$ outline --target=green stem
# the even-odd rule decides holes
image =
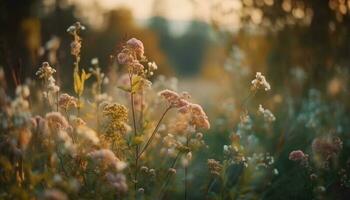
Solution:
[[[130,96],[132,112],[133,125],[134,131],[134,136],[136,139],[137,135],[136,118],[135,116],[134,99],[134,92],[132,90],[132,74],[129,75],[130,80],[130,84],[131,92]],[[139,149],[139,145],[136,145],[135,150],[135,164],[134,181],[135,199],[137,198],[137,185],[138,169]]]
[[[187,199],[187,193],[188,183],[187,178],[188,168],[188,164],[189,164],[188,162],[186,166],[185,164],[185,172],[184,174],[185,178],[184,176],[185,186],[185,200]],[[186,146],[188,150],[189,147],[189,135],[187,135],[186,138]]]
[[[170,181],[170,177],[171,175],[170,171],[168,171],[165,179],[165,182],[162,187],[159,193],[159,200],[162,198],[163,194],[163,190],[165,190]],[[173,168],[174,168],[179,157],[180,157],[181,153],[180,150],[177,155],[173,161],[170,168],[168,169]]]
[[[150,137],[146,143],[146,144],[142,149],[139,154],[138,157],[142,157],[141,156],[145,151],[152,141],[155,135],[158,130],[161,123],[166,114],[172,107],[170,105],[164,112],[161,117],[156,126]]]

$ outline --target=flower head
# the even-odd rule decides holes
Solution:
[[[261,88],[262,88],[266,91],[270,90],[271,88],[270,84],[267,82],[265,76],[263,76],[261,72],[257,72],[255,77],[257,77],[251,82],[252,84],[252,90],[257,90]]]
[[[273,114],[270,110],[266,109],[263,108],[261,104],[260,103],[258,110],[258,114],[262,114],[265,120],[269,122],[272,122],[276,120],[275,116]]]
[[[129,48],[135,52],[138,58],[142,58],[144,53],[144,48],[143,43],[139,40],[135,38],[133,38],[129,39],[126,43],[126,44]]]
[[[304,154],[304,152],[300,150],[295,150],[291,152],[290,152],[289,156],[289,160],[296,161],[303,161],[308,159],[308,155],[306,154]]]
[[[158,95],[162,97],[166,100],[167,100],[168,104],[173,107],[177,108],[181,108],[186,106],[190,103],[185,99],[188,97],[187,95],[185,96],[180,95],[177,93],[171,90],[166,89],[158,93]]]
[[[126,166],[126,163],[122,161],[119,160],[111,150],[107,149],[102,149],[98,150],[95,150],[89,153],[88,156],[89,157],[93,159],[93,161],[102,165],[113,167],[117,170],[119,171],[123,170]]]
[[[213,174],[219,176],[223,167],[220,163],[221,162],[214,160],[216,159],[208,159],[207,163],[211,174]]]
[[[192,119],[192,124],[196,125],[196,127],[201,128],[208,129],[210,128],[210,124],[207,116],[203,109],[199,104],[195,104],[191,103],[189,106],[191,111]]]
[[[67,32],[73,35],[75,35],[78,31],[87,29],[85,28],[86,27],[80,24],[82,23],[78,22],[75,22],[75,23],[67,28]]]
[[[324,159],[327,160],[334,156],[338,155],[342,149],[343,145],[342,141],[339,137],[323,136],[324,137],[319,137],[314,139],[312,143],[312,147],[313,153],[320,156]]]
[[[41,79],[48,80],[56,71],[55,69],[50,66],[48,62],[43,62],[41,67],[40,67],[36,73],[37,76]]]
[[[75,108],[77,107],[77,99],[75,97],[71,96],[66,93],[64,93],[60,95],[58,102],[59,107],[62,109],[67,111],[68,109],[72,107]]]
[[[56,112],[51,112],[46,114],[45,118],[48,124],[48,127],[52,130],[64,130],[68,128],[69,126],[69,125],[65,117],[60,114],[62,113]]]
[[[126,182],[126,177],[122,174],[119,173],[115,174],[109,172],[106,174],[106,178],[110,185],[114,187],[117,191],[123,193],[127,192],[128,188],[128,186]]]

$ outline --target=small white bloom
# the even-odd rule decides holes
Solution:
[[[99,63],[99,62],[98,58],[95,58],[91,59],[91,64],[94,65],[98,65]]]
[[[261,104],[260,103],[258,110],[258,114],[262,114],[263,115],[265,120],[269,122],[272,122],[276,120],[275,116],[273,114],[270,110],[266,109],[263,108]]]
[[[265,76],[263,76],[261,72],[257,72],[256,74],[256,78],[251,82],[252,84],[252,88],[253,90],[257,90],[262,87],[266,91],[270,90],[271,88],[270,84],[267,82]]]

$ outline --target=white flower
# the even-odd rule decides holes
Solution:
[[[260,103],[258,110],[258,114],[262,114],[263,115],[265,120],[269,122],[275,121],[276,119],[272,112],[270,110],[266,109],[263,108],[261,104]]]
[[[148,62],[148,66],[151,71],[157,70],[158,67],[155,62]]]
[[[99,149],[101,150],[96,150],[89,153],[88,156],[92,158],[95,162],[109,166],[115,167],[117,171],[120,171],[124,169],[128,165],[124,162],[119,160],[111,150],[107,149]]]
[[[94,144],[95,144],[95,145],[99,143],[99,138],[97,136],[96,132],[92,129],[86,126],[82,125],[77,127],[77,134],[85,139],[86,139],[90,141]]]
[[[267,82],[265,76],[262,75],[261,72],[257,72],[256,74],[256,78],[251,82],[252,84],[252,90],[257,90],[262,87],[266,91],[270,90],[271,88],[270,84]]]
[[[16,90],[16,95],[19,97],[25,98],[29,97],[30,93],[29,87],[25,85],[21,85],[17,87]]]
[[[95,58],[91,59],[91,64],[94,65],[98,65],[99,63],[99,62],[98,58]]]

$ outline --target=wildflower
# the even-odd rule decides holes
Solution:
[[[71,115],[69,118],[71,123],[73,127],[77,128],[77,127],[86,125],[86,122],[82,119],[81,118],[74,115]]]
[[[16,87],[16,95],[19,97],[25,98],[29,97],[30,93],[29,87],[26,85],[20,85]]]
[[[203,133],[198,132],[197,134],[196,132],[196,139],[201,140],[203,139]]]
[[[81,23],[79,22],[75,22],[74,24],[68,27],[67,32],[73,35],[78,31],[81,30],[85,30],[85,26],[81,25]]]
[[[143,43],[139,40],[138,40],[134,38],[128,40],[125,45],[124,45],[122,50],[117,56],[117,57],[119,64],[126,65],[128,66],[129,73],[132,74],[144,74],[144,67],[140,62],[145,60],[144,53],[144,48]]]
[[[140,76],[133,76],[132,81],[132,88],[131,92],[135,93],[137,92],[141,92],[147,89],[151,88],[152,83],[148,80]]]
[[[32,129],[37,132],[38,135],[44,135],[48,133],[49,131],[49,129],[46,119],[45,119],[40,116],[36,116],[34,117],[33,117],[31,121],[32,121],[33,124]]]
[[[64,110],[66,111],[70,108],[72,107],[75,108],[77,107],[77,99],[75,97],[71,96],[66,93],[64,93],[60,95],[58,102],[59,107]]]
[[[84,125],[82,125],[77,127],[77,134],[85,139],[86,139],[96,145],[97,143],[98,145],[99,139],[97,136],[96,132],[92,129]]]
[[[25,99],[28,98],[30,94],[30,90],[29,90],[28,86],[24,85],[20,86],[17,86],[16,91],[16,93],[17,97],[11,102],[11,106],[14,110],[17,113],[21,112],[26,111],[29,109],[29,102]]]
[[[36,74],[39,78],[44,80],[46,91],[43,93],[44,97],[48,99],[51,104],[52,101],[52,95],[56,93],[60,90],[59,86],[56,85],[56,81],[53,76],[53,74],[57,71],[51,67],[48,62],[43,62],[41,67],[40,67],[36,73]]]
[[[169,168],[168,171],[172,174],[176,174],[177,170],[173,168]]]
[[[254,91],[259,89],[262,88],[266,91],[270,90],[271,88],[270,84],[266,81],[265,76],[262,75],[261,72],[257,72],[256,74],[256,78],[251,82],[252,84],[252,90],[254,90]]]
[[[54,36],[52,36],[50,40],[47,43],[46,41],[45,47],[46,49],[54,51],[57,51],[58,47],[59,49],[60,43],[60,39],[58,37]]]
[[[119,53],[117,57],[119,64],[125,65],[129,65],[128,64],[133,62],[133,58],[130,54],[124,53]]]
[[[148,62],[148,66],[151,71],[154,71],[158,69],[158,67],[155,62]]]
[[[316,180],[318,176],[314,173],[313,172],[310,176],[310,179],[314,181],[315,180]]]
[[[61,89],[56,85],[56,81],[52,76],[50,77],[49,77],[47,85],[48,92],[51,93],[56,93]]]
[[[69,126],[69,125],[65,117],[60,114],[62,113],[56,112],[51,112],[46,114],[45,118],[47,122],[48,126],[51,130],[64,130],[68,128]]]
[[[57,71],[51,67],[48,62],[43,62],[41,67],[40,67],[36,73],[37,76],[41,79],[47,80]]]
[[[157,175],[156,174],[156,173],[155,169],[151,168],[149,171],[149,173],[153,176]]]
[[[188,152],[185,156],[185,157],[182,158],[182,165],[186,167],[186,166],[190,165],[189,164],[192,159],[192,152]]]
[[[91,60],[91,64],[95,66],[99,64],[99,62],[98,58],[94,58],[92,59]]]
[[[222,166],[219,161],[217,161],[214,159],[208,159],[207,163],[208,165],[208,167],[210,171],[210,173],[215,175],[220,176],[221,170],[222,170]]]
[[[189,104],[190,108],[191,108],[192,120],[192,124],[199,128],[209,129],[210,128],[210,124],[208,120],[208,118],[206,114],[200,105],[196,104]]]
[[[110,166],[115,168],[115,169],[119,171],[123,170],[126,166],[126,163],[122,161],[119,160],[111,150],[107,149],[99,149],[101,150],[96,150],[89,153],[88,156],[89,157],[93,159],[96,162],[106,166]]]
[[[75,56],[77,58],[77,62],[79,60],[81,48],[81,39],[79,35],[78,35],[81,30],[85,30],[85,28],[80,22],[76,22],[68,28],[67,31],[70,34],[74,37],[74,39],[71,44],[71,54]]]
[[[260,103],[258,110],[258,114],[262,114],[265,120],[269,122],[272,122],[276,120],[275,116],[273,114],[270,110],[266,109],[263,108],[261,104]]]
[[[82,45],[80,40],[76,40],[74,41],[70,44],[71,50],[71,54],[75,56],[79,56],[80,54],[81,49]]]
[[[325,136],[321,137],[319,137],[314,139],[312,143],[312,147],[313,153],[320,156],[324,159],[327,160],[334,156],[338,155],[342,149],[343,145],[343,143],[339,137]]]
[[[109,172],[106,174],[106,178],[110,185],[114,187],[118,192],[123,193],[127,192],[128,188],[128,186],[126,182],[126,177],[122,174],[119,173],[115,174]]]
[[[73,157],[76,156],[76,149],[75,145],[74,145],[71,137],[70,137],[66,131],[58,129],[57,133],[54,138],[58,144],[63,144],[64,149],[62,150],[67,150],[69,154],[71,154]]]
[[[42,200],[68,200],[68,198],[66,194],[61,191],[57,189],[46,189],[42,197]]]
[[[138,191],[140,193],[144,193],[145,189],[144,191],[144,188],[139,188]]]
[[[148,167],[144,166],[143,166],[139,169],[143,172],[148,172]]]
[[[135,52],[137,57],[140,58],[142,58],[144,54],[144,48],[143,43],[139,40],[135,38],[130,38],[132,39],[129,39],[126,43],[127,46]]]
[[[103,114],[107,116],[110,116],[114,122],[115,121],[126,122],[128,119],[127,108],[124,106],[120,104],[114,103],[106,105],[103,109]]]
[[[185,97],[180,95],[177,93],[173,91],[167,89],[158,93],[158,95],[162,97],[167,100],[168,104],[172,107],[178,108],[182,108],[188,105],[189,103],[186,99],[185,101]]]
[[[292,151],[289,155],[289,160],[296,161],[303,161],[308,159],[308,155],[306,154],[304,154],[304,152],[300,150],[296,150]]]

